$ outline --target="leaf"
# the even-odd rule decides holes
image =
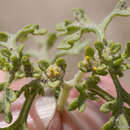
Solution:
[[[66,37],[64,39],[61,43],[57,48],[60,49],[67,50],[72,48],[75,42],[77,42],[79,39],[80,41],[80,39],[82,35],[81,31],[79,31],[73,34],[69,35]]]
[[[11,53],[9,49],[8,48],[4,48],[0,50],[1,54],[6,57],[9,58],[11,55]]]
[[[86,104],[84,102],[82,105],[80,105],[79,109],[78,107],[79,112],[84,112],[85,108],[86,108]]]
[[[48,35],[48,39],[47,37],[46,43],[47,49],[49,49],[53,46],[55,41],[57,38],[56,33],[51,33]]]
[[[65,21],[61,23],[56,25],[56,30],[58,31],[65,32],[68,25],[69,27],[69,25],[73,23],[69,20],[65,20]]]
[[[116,120],[116,125],[119,130],[129,130],[130,127],[126,118],[124,114],[120,114]]]
[[[30,24],[32,25],[28,25],[26,26],[16,34],[16,41],[23,42],[27,40],[28,40],[29,36],[29,34],[34,35],[43,35],[47,33],[47,30],[45,29],[39,29],[39,25],[35,24]]]
[[[48,32],[47,31],[46,29],[38,29],[34,31],[33,34],[34,35],[44,35]]]
[[[38,63],[39,68],[43,71],[47,71],[46,70],[49,66],[50,65],[48,61],[44,60],[40,60]]]
[[[0,32],[0,41],[5,42],[8,40],[9,36],[6,32]]]
[[[0,111],[3,115],[3,117],[5,121],[5,122],[10,123],[12,121],[12,117],[10,109],[11,107],[11,103],[15,101],[17,98],[17,93],[11,89],[9,88],[5,88],[3,91],[3,95],[0,101],[0,107],[1,105],[0,110]]]
[[[78,8],[74,8],[73,10],[72,8],[72,14],[74,19],[79,22],[83,24],[90,23],[90,20],[82,9]]]
[[[113,101],[109,101],[105,103],[100,107],[100,111],[106,113],[107,113],[115,109],[116,109],[116,100],[111,100]]]
[[[104,44],[102,42],[98,41],[96,42],[95,43],[95,47],[98,51],[101,56],[101,54],[104,48]]]
[[[68,111],[72,111],[76,109],[78,106],[78,98],[75,99],[69,104]]]
[[[130,41],[129,41],[126,46],[125,51],[125,55],[124,53],[125,57],[125,58],[129,58],[130,56]]]
[[[61,57],[56,60],[56,65],[60,67],[65,71],[65,70],[67,66],[66,61],[65,62],[64,58],[61,58]]]
[[[49,81],[48,84],[49,87],[56,88],[60,85],[61,81],[59,80],[57,80],[53,82],[51,81]]]
[[[89,44],[89,40],[86,40],[84,41],[80,43],[81,42],[76,42],[71,49],[67,50],[62,50],[58,52],[52,61],[52,62],[56,62],[54,61],[59,57],[66,55],[78,55],[86,46],[87,45]]]
[[[94,55],[94,49],[92,47],[88,46],[87,47],[85,50],[85,55],[91,57],[95,56]]]
[[[111,42],[110,44],[109,42],[110,50],[113,55],[119,53],[121,50],[121,44],[119,43]]]
[[[78,68],[83,72],[87,72],[88,70],[85,64],[81,61],[81,62],[78,63]]]
[[[110,120],[103,125],[102,130],[117,130],[117,127],[116,129],[114,123],[115,117],[111,117]]]

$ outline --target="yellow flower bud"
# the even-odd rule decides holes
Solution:
[[[93,70],[96,71],[97,69],[97,67],[93,67]]]
[[[90,58],[91,57],[87,56],[84,58],[88,61]]]

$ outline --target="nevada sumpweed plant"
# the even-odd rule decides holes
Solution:
[[[16,34],[9,34],[5,32],[0,32],[0,69],[6,72],[7,78],[5,82],[0,83],[0,90],[2,93],[0,100],[0,112],[3,116],[3,120],[8,123],[11,123],[12,119],[11,109],[11,105],[23,92],[25,97],[25,101],[22,108],[17,120],[12,124],[8,127],[4,128],[0,128],[0,130],[27,130],[27,118],[33,101],[36,95],[40,95],[44,96],[44,88],[48,87],[54,92],[57,103],[57,107],[58,111],[62,113],[65,107],[69,93],[72,88],[76,88],[80,95],[77,97],[69,104],[68,109],[70,111],[77,109],[81,112],[85,110],[85,103],[86,99],[92,100],[96,100],[100,97],[107,101],[101,106],[100,110],[105,113],[112,112],[110,119],[107,123],[102,126],[102,130],[123,130],[123,126],[127,130],[128,130],[130,126],[130,108],[127,106],[130,106],[130,94],[126,92],[120,83],[118,78],[123,76],[124,71],[130,69],[130,42],[127,42],[125,50],[121,54],[121,44],[113,41],[108,41],[105,34],[105,30],[114,17],[119,16],[130,16],[130,7],[127,7],[124,0],[120,0],[115,7],[111,13],[98,25],[92,22],[87,16],[82,9],[73,9],[73,14],[74,22],[66,19],[63,23],[56,25],[57,32],[48,34],[46,42],[45,44],[40,43],[40,52],[34,52],[32,53],[24,51],[24,42],[30,38],[30,36],[44,35],[48,32],[44,29],[39,29],[39,25],[29,25],[25,27]],[[63,57],[65,55],[78,55],[85,47],[85,55],[82,61],[78,63],[79,70],[74,77],[74,78],[68,81],[63,80],[66,73],[66,69],[67,65]],[[112,79],[116,89],[117,96],[116,98],[112,96],[100,87],[99,87],[98,83],[100,79],[100,76],[105,76],[109,74]],[[52,60],[46,57],[46,59],[42,58],[42,54],[47,56],[47,52],[51,49],[57,39],[62,36],[65,36],[57,48],[61,50],[54,56]],[[23,77],[29,77],[33,79],[29,83],[24,85],[20,90],[14,90],[10,88],[10,84],[17,79],[25,78]],[[82,37],[84,33],[88,33],[92,32],[96,35],[97,39],[94,44],[94,47],[91,46],[90,42],[87,38],[83,41]],[[30,59],[32,55],[41,58],[36,64],[32,63]],[[86,73],[91,74],[84,81],[83,78]]]

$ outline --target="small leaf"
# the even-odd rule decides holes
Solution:
[[[69,104],[68,111],[72,111],[76,109],[78,106],[78,98],[75,99]]]
[[[111,100],[113,101],[109,101],[103,104],[100,109],[101,112],[107,113],[111,111],[116,108],[116,100]]]
[[[3,115],[3,117],[5,121],[5,122],[10,123],[11,123],[12,119],[11,110],[10,112],[11,107],[11,103],[15,101],[17,98],[17,93],[14,92],[16,91],[14,91],[6,86],[6,87],[3,91],[3,95],[1,100],[0,101],[0,107],[1,105],[0,111]]]
[[[38,29],[34,31],[33,34],[34,35],[44,35],[48,32],[47,31],[46,29]]]
[[[116,127],[120,130],[129,130],[130,127],[126,118],[124,114],[120,114],[116,120]]]
[[[95,56],[94,55],[94,49],[92,47],[88,46],[85,50],[85,55],[91,57]]]
[[[121,51],[121,44],[120,43],[116,43],[112,42],[108,45],[110,46],[110,50],[113,55],[116,54]]]
[[[130,41],[129,41],[126,46],[125,51],[125,58],[129,58],[130,56]]]
[[[49,66],[50,65],[48,61],[44,60],[40,60],[38,63],[39,68],[43,71],[47,71],[46,70]]]
[[[47,40],[46,41],[47,49],[49,49],[53,46],[55,41],[57,38],[56,33],[50,33],[48,36]]]
[[[119,66],[123,61],[123,59],[122,58],[118,58],[118,59],[113,62],[113,63],[115,66]]]
[[[102,130],[117,130],[117,128],[115,128],[115,124],[114,123],[115,117],[111,117],[110,120],[103,125]]]
[[[5,42],[7,41],[9,36],[8,35],[8,34],[4,32],[0,32],[0,41]]]
[[[4,48],[0,50],[1,54],[6,57],[9,58],[11,55],[11,53],[9,49],[5,48]]]
[[[80,40],[81,36],[82,36],[81,31],[79,31],[73,34],[69,35],[65,38],[64,39],[61,43],[61,44],[56,48],[61,49],[67,50],[72,48],[75,42],[78,42],[76,41]]]
[[[98,51],[100,54],[100,56],[104,48],[104,44],[102,42],[98,41],[96,42],[95,43],[95,47]]]
[[[73,18],[77,21],[83,24],[90,23],[90,20],[82,9],[78,8],[73,8],[75,9],[72,9]]]
[[[56,65],[60,67],[65,71],[65,70],[67,66],[66,62],[65,62],[64,58],[58,58],[56,61]]]
[[[85,108],[86,108],[86,104],[84,102],[82,105],[80,105],[79,109],[78,107],[79,112],[84,112]]]
[[[57,80],[53,82],[49,81],[48,84],[49,87],[56,88],[60,85],[61,81],[59,80]]]
[[[78,63],[78,68],[83,72],[87,72],[88,70],[85,64],[81,61],[81,62]]]

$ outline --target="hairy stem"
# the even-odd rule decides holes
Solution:
[[[60,94],[58,99],[57,106],[59,111],[62,112],[63,112],[65,104],[66,104],[69,94],[70,90],[71,90],[71,86],[65,83],[63,83],[63,86],[62,86]]]

